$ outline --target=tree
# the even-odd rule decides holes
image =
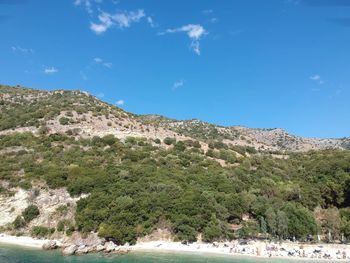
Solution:
[[[269,208],[268,208],[265,214],[265,216],[268,228],[268,232],[273,236],[275,236],[276,232],[276,228],[277,224],[276,219],[276,214],[273,208],[271,207]]]
[[[260,225],[260,231],[264,236],[265,238],[267,231],[267,224],[265,218],[262,216],[260,216],[260,221],[259,219],[260,223],[259,221]]]
[[[290,237],[295,237],[299,239],[304,238],[309,234],[316,234],[317,230],[317,226],[313,214],[308,209],[299,204],[289,202],[283,207],[283,211],[285,212],[288,219],[288,233]]]
[[[175,138],[166,137],[163,141],[163,142],[167,145],[175,144],[176,140]]]
[[[175,150],[180,151],[185,151],[186,149],[186,147],[183,141],[179,141],[175,144],[174,148]]]
[[[277,226],[277,234],[280,239],[283,239],[287,237],[288,235],[288,219],[286,213],[282,211],[278,211],[277,214],[276,218]]]
[[[154,142],[157,144],[161,144],[161,140],[159,138],[155,138],[157,139],[154,139]]]
[[[219,222],[214,216],[212,219],[207,225],[204,229],[203,234],[203,240],[207,242],[210,242],[219,240],[222,236],[222,230],[219,224]]]

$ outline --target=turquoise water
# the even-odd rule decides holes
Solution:
[[[282,260],[260,259],[245,258],[237,257],[204,255],[190,254],[158,253],[146,252],[135,252],[120,256],[115,256],[100,254],[63,257],[59,251],[45,251],[14,246],[9,246],[0,244],[0,263],[109,263],[113,262],[120,263],[155,263],[153,262],[162,263],[197,263],[201,262],[220,263],[265,263],[270,262],[274,263],[289,262],[299,262],[295,260]],[[309,262],[304,260],[303,260],[300,262]]]

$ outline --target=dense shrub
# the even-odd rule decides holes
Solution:
[[[26,222],[28,223],[29,222],[36,218],[40,213],[38,207],[34,205],[32,205],[28,206],[23,212],[22,215],[25,221]]]
[[[36,237],[40,237],[41,238],[46,237],[50,234],[54,233],[55,231],[55,229],[53,228],[49,228],[41,226],[34,226],[31,230],[32,235]]]
[[[15,220],[13,221],[13,225],[15,229],[19,229],[24,227],[26,226],[26,222],[23,218],[22,216],[17,216]]]

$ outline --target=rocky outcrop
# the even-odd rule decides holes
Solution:
[[[0,195],[0,226],[4,226],[8,224],[13,222],[17,216],[21,214],[29,204],[29,195],[28,191],[18,188],[14,189],[11,189],[11,192],[15,194],[8,196]]]
[[[74,255],[77,250],[78,250],[78,246],[74,245],[69,245],[71,246],[66,247],[62,250],[62,254],[66,256],[73,255]]]
[[[54,240],[51,240],[43,244],[42,248],[45,250],[51,250],[56,249],[60,246],[56,243],[58,242]]]
[[[117,246],[117,244],[116,246],[113,242],[109,241],[111,242],[106,242],[104,246],[104,251],[108,253],[112,252],[112,251],[116,250]]]

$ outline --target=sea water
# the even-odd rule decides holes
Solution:
[[[120,263],[197,263],[201,262],[220,263],[265,263],[269,262],[273,263],[292,262],[298,262],[298,260],[276,259],[257,259],[249,257],[211,255],[205,254],[173,253],[161,252],[132,252],[126,255],[93,254],[78,256],[62,256],[60,251],[45,251],[37,249],[26,248],[18,246],[12,246],[0,244],[0,263],[113,263],[111,262]],[[302,262],[317,262],[315,261],[311,261],[299,260]]]

